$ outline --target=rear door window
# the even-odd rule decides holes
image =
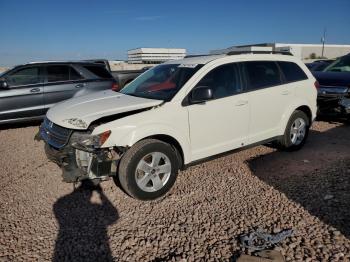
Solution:
[[[286,82],[292,82],[299,81],[307,79],[307,76],[303,70],[295,63],[291,62],[280,61],[278,63],[283,73],[286,80]]]
[[[110,73],[102,66],[94,65],[84,65],[83,67],[88,70],[99,78],[107,79],[111,79],[112,77]]]
[[[52,82],[69,81],[70,79],[69,75],[70,71],[70,67],[65,65],[54,65],[50,66],[47,66],[47,82]]]
[[[276,63],[272,61],[250,61],[248,62],[244,62],[247,78],[248,90],[254,90],[279,85],[282,83],[279,69]]]
[[[24,85],[37,84],[41,82],[40,73],[40,67],[29,67],[21,69],[20,69],[6,76],[6,79],[10,87],[11,86],[20,86]]]

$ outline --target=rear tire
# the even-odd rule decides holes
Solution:
[[[172,146],[159,140],[153,139],[146,139],[137,143],[126,152],[121,159],[118,171],[118,176],[120,184],[123,190],[133,197],[140,200],[152,200],[161,197],[169,191],[175,182],[179,168],[179,161],[176,152]]]
[[[283,149],[287,151],[295,151],[301,149],[305,143],[308,136],[310,125],[310,121],[306,114],[304,112],[297,110],[291,116],[287,124],[284,134],[279,140],[279,144],[281,149]]]

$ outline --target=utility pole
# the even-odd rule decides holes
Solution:
[[[326,28],[324,28],[323,37],[321,38],[322,46],[322,55],[321,55],[323,59],[324,55],[324,48],[325,42],[326,32]]]

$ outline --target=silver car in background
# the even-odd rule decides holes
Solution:
[[[102,90],[113,89],[116,81],[103,65],[86,62],[38,62],[17,66],[5,72],[0,75],[0,124],[26,121],[40,119],[44,117],[48,109],[57,103],[71,98]]]

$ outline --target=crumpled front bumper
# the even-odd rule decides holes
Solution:
[[[54,146],[57,142],[56,136],[60,138],[60,134],[57,134],[57,127],[53,130],[44,121],[36,138],[44,140],[45,144],[45,152],[49,160],[57,164],[61,168],[63,180],[65,182],[76,182],[87,179],[105,179],[115,174],[116,168],[113,162],[113,157],[109,149],[105,149],[87,150],[86,148],[79,146],[80,138],[88,134],[85,132],[78,132],[70,131],[68,140],[64,144],[58,148]]]
[[[339,104],[343,109],[346,114],[350,114],[350,98],[342,98],[339,102]]]
[[[346,87],[325,87],[323,86],[318,89],[318,93],[317,102],[320,115],[346,115],[350,114],[350,88]]]
[[[45,152],[49,160],[57,164],[61,168],[62,172],[63,181],[69,183],[76,182],[88,179],[97,179],[104,180],[110,176],[115,175],[116,168],[113,168],[113,164],[112,160],[107,153],[103,152],[96,152],[94,153],[81,151],[71,146],[58,150],[54,148],[47,144],[45,144]],[[82,160],[82,156],[84,156]]]
[[[69,151],[67,147],[63,150],[58,150],[46,143],[45,146],[45,152],[49,160],[55,163],[61,168],[62,172],[62,177],[64,182],[76,182],[82,180],[82,178],[86,176],[86,173],[82,170],[77,167],[75,160],[75,156],[73,148],[72,147]]]

